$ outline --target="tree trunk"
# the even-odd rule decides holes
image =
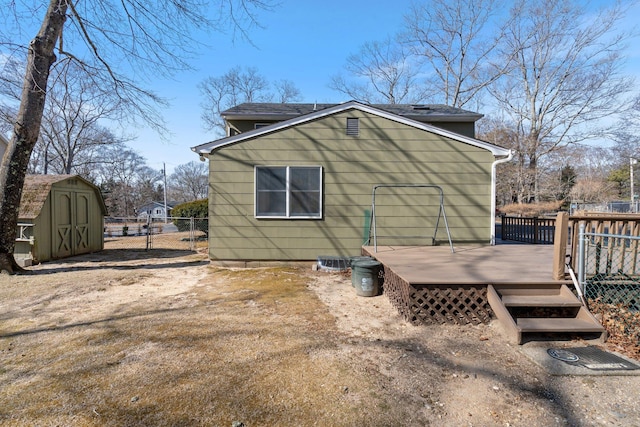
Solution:
[[[14,251],[20,202],[30,156],[39,136],[46,95],[47,84],[50,68],[56,59],[54,49],[66,20],[67,0],[51,0],[41,27],[37,35],[30,43],[20,105],[15,121],[13,134],[2,161],[0,169],[0,271],[11,273],[21,269],[16,263],[13,255]]]

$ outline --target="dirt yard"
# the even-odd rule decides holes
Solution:
[[[292,268],[226,269],[210,266],[205,255],[176,251],[154,251],[155,259],[144,252],[113,250],[33,267],[29,276],[0,276],[0,425],[79,426],[189,425],[216,426],[580,426],[640,426],[640,376],[551,376],[527,357],[519,346],[510,345],[497,323],[478,326],[413,326],[403,321],[385,297],[357,298],[347,275]]]

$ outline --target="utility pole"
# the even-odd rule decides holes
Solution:
[[[637,159],[633,158],[630,158],[630,199],[631,201],[630,210],[632,213],[636,213],[635,204],[634,180],[634,165],[637,164]]]
[[[163,183],[164,195],[164,223],[167,224],[167,190],[166,169],[166,163],[163,162],[163,179],[164,185]]]

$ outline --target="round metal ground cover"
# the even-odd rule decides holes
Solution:
[[[566,362],[576,362],[579,360],[579,356],[567,350],[550,348],[546,351],[550,356],[556,359]]]

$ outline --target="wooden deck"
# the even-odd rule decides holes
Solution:
[[[384,293],[405,319],[415,324],[452,323],[489,323],[495,316],[488,297],[488,285],[503,285],[529,287],[568,283],[564,280],[552,280],[553,246],[546,245],[508,244],[507,245],[456,247],[453,254],[448,246],[408,247],[378,246],[377,253],[372,246],[363,247],[363,253],[373,256],[384,266]]]
[[[451,253],[449,246],[396,247],[392,246],[378,246],[377,254],[372,246],[364,246],[363,250],[383,264],[406,282],[417,285],[468,285],[485,286],[489,284],[506,284],[569,283],[569,281],[557,281],[552,279],[553,245],[507,244],[492,246],[455,247],[455,253]]]

